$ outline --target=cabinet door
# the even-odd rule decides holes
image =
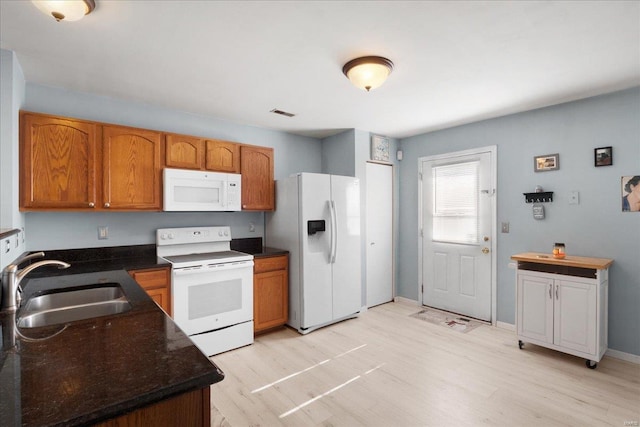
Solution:
[[[278,270],[276,271],[256,274],[254,277],[254,331],[257,332],[274,327],[283,325],[287,322],[288,302],[288,274],[286,270]]]
[[[591,354],[596,354],[597,312],[597,292],[596,285],[564,280],[555,280],[554,335],[554,344],[570,349],[576,350]]]
[[[162,267],[164,268],[132,270],[128,272],[133,278],[164,311],[170,315],[172,315],[171,308],[171,289],[171,269]]]
[[[256,258],[254,266],[254,332],[258,332],[275,327],[284,325],[288,317],[288,258],[286,255],[266,258]]]
[[[533,275],[518,274],[517,291],[517,331],[518,335],[548,343],[553,343],[553,334],[554,330],[553,325],[553,290],[554,283],[553,279],[546,278]]]
[[[205,142],[206,146],[206,153],[205,168],[208,170],[233,173],[240,173],[240,148],[239,144],[224,141],[214,140],[208,140]]]
[[[103,208],[108,209],[137,210],[161,210],[161,151],[162,133],[153,131],[115,126],[103,126]]]
[[[165,162],[168,167],[192,169],[202,169],[204,156],[204,141],[198,138],[187,136],[170,134],[166,136]]]
[[[241,146],[241,153],[242,193],[242,210],[262,210],[260,211],[274,210],[274,154],[273,149],[269,148],[249,146]]]
[[[31,114],[22,114],[20,185],[21,208],[30,209],[46,208],[51,209],[92,209],[96,205],[97,126],[92,123]]]

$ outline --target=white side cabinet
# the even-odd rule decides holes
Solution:
[[[535,253],[525,253],[512,256],[517,262],[517,288],[516,325],[520,349],[527,342],[585,358],[588,368],[595,368],[607,349],[608,291],[608,268],[613,261],[609,259],[578,257],[567,257],[561,260],[555,259],[550,255]]]

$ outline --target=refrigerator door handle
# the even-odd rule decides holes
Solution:
[[[334,201],[330,201],[331,219],[331,246],[330,263],[333,264],[335,263],[337,250],[337,217],[335,203]]]

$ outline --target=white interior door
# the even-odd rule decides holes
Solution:
[[[492,242],[494,234],[492,216],[494,189],[492,183],[492,151],[466,154],[455,154],[422,160],[421,165],[422,180],[423,268],[423,304],[488,321],[492,318]]]
[[[393,246],[392,229],[393,195],[392,185],[393,179],[392,166],[373,163],[366,163],[366,170],[366,275],[366,306],[370,307],[391,301],[393,297]]]

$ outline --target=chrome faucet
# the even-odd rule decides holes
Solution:
[[[68,263],[56,260],[45,260],[34,263],[21,270],[18,270],[19,265],[26,261],[31,259],[44,257],[44,252],[37,252],[18,259],[15,263],[7,265],[2,272],[2,289],[1,298],[2,302],[0,311],[15,311],[20,307],[22,298],[22,289],[20,284],[24,277],[32,271],[42,266],[49,265],[58,265],[59,269],[71,267]]]

